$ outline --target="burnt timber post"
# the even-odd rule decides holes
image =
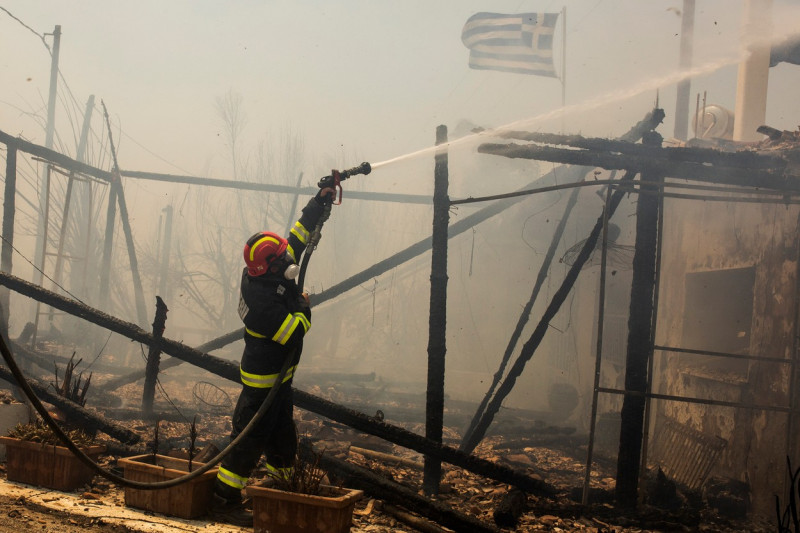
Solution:
[[[618,505],[632,507],[636,505],[642,448],[648,374],[648,365],[653,350],[654,306],[656,290],[658,223],[662,200],[657,183],[663,182],[663,174],[656,168],[647,168],[641,172],[641,193],[638,198],[636,214],[636,235],[628,328],[625,382],[625,395],[623,400],[615,495]],[[657,132],[651,132],[643,138],[643,144],[659,147],[663,138]]]
[[[8,143],[7,149],[2,231],[3,235],[2,247],[0,251],[0,271],[10,273],[12,268],[13,242],[16,189],[17,146]],[[8,325],[10,298],[10,291],[4,287],[0,293],[0,329],[0,334],[8,338]]]
[[[109,192],[103,250],[100,275],[98,299],[100,308],[106,311],[110,311],[109,306],[110,298],[109,293],[111,256],[113,249],[113,237],[116,214],[116,187],[110,185],[108,190]]]
[[[161,210],[165,213],[165,221],[163,237],[163,248],[159,278],[159,291],[165,298],[170,299],[170,286],[168,282],[169,274],[169,265],[171,250],[171,245],[173,218],[173,208],[170,204]]]
[[[161,348],[156,344],[152,344],[149,349],[146,364],[146,371],[143,389],[142,404],[142,413],[146,415],[151,415],[153,411],[153,407],[155,386],[159,371]],[[162,338],[164,332],[168,309],[166,305],[160,296],[156,296],[156,310],[153,323],[153,337],[157,339]]]
[[[432,246],[428,358],[427,394],[426,405],[426,438],[441,444],[443,431],[444,389],[446,342],[447,263],[449,211],[448,182],[448,153],[445,147],[437,150],[435,157],[435,171],[434,180]],[[423,487],[426,494],[438,495],[441,476],[441,459],[425,456]],[[447,144],[447,127],[441,124],[436,131],[436,146]]]

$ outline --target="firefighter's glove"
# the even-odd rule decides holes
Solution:
[[[303,292],[299,298],[298,299],[300,304],[302,308],[306,309],[310,308],[310,300],[309,295],[307,292]]]
[[[334,188],[328,187],[319,190],[314,198],[320,206],[326,206],[331,205],[336,196],[336,192]]]

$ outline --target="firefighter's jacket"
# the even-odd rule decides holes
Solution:
[[[274,384],[286,357],[292,355],[293,361],[284,379],[284,383],[291,381],[302,351],[303,339],[310,327],[311,311],[305,302],[295,281],[285,279],[281,273],[276,275],[269,273],[255,277],[249,276],[245,267],[242,276],[240,293],[239,314],[245,326],[245,347],[240,366],[242,384],[257,389],[270,389]],[[299,263],[310,236],[325,208],[313,197],[303,210],[300,219],[296,222],[287,238],[289,254]]]

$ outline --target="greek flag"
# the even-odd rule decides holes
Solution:
[[[471,16],[467,21],[462,31],[462,42],[470,50],[469,67],[475,69],[484,69],[552,77],[557,77],[553,63],[553,36],[559,13],[538,13],[502,14],[481,12]]]

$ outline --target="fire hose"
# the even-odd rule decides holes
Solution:
[[[131,480],[117,475],[101,467],[72,441],[51,416],[34,392],[16,362],[2,335],[0,335],[0,353],[19,386],[42,418],[63,444],[83,463],[97,474],[121,486],[143,490],[165,489],[179,485],[201,476],[222,461],[242,439],[247,436],[266,413],[273,402],[293,360],[294,352],[287,355],[274,385],[248,424],[225,448],[201,467],[185,475],[165,481],[147,483]],[[341,205],[342,194],[341,181],[357,174],[369,174],[371,170],[370,164],[365,162],[357,167],[343,171],[333,170],[330,176],[323,177],[318,184],[319,188],[333,188],[338,200],[332,198],[325,203],[325,210],[319,220],[311,236],[302,262],[298,285],[301,293],[310,257],[318,245],[321,238],[321,228],[330,215],[332,205]]]
[[[330,216],[332,205],[340,205],[342,201],[342,191],[341,182],[349,178],[354,175],[360,174],[367,175],[371,173],[371,166],[368,162],[364,162],[356,167],[343,171],[332,170],[331,175],[321,178],[317,185],[320,190],[330,188],[334,190],[333,195],[337,198],[329,198],[324,205],[324,212],[320,217],[309,239],[302,262],[300,272],[298,279],[298,286],[301,293],[303,289],[306,270],[311,256],[318,245],[321,238],[321,231],[324,224]]]

